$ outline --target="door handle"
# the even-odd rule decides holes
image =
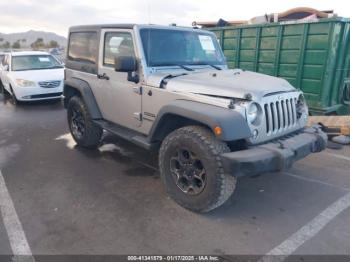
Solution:
[[[109,77],[105,74],[107,73],[102,73],[104,74],[97,74],[97,78],[103,80],[109,80]]]

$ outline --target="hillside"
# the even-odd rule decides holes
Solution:
[[[25,40],[27,41],[20,41],[21,47],[30,47],[30,44],[34,42],[39,38],[43,39],[45,43],[47,43],[52,40],[58,42],[59,46],[65,47],[67,43],[67,39],[64,37],[51,32],[37,31],[29,30],[31,31],[19,33],[14,33],[6,34],[0,33],[0,40],[3,39],[3,41],[0,41],[0,45],[6,42],[6,41],[10,42],[11,45],[18,40],[26,39]]]

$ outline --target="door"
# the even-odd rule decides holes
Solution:
[[[114,62],[116,57],[121,56],[136,56],[135,50],[134,39],[132,30],[102,30],[100,49],[100,57],[98,73],[100,77],[98,87],[98,92],[101,92],[103,99],[102,103],[98,103],[100,107],[105,119],[112,122],[128,128],[135,129],[139,128],[142,120],[141,115],[141,94],[139,91],[141,85],[130,81],[128,81],[128,73],[124,72],[116,72],[114,69]]]

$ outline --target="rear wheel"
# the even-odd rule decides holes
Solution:
[[[221,205],[231,196],[235,189],[236,178],[223,172],[221,154],[230,151],[227,145],[216,138],[211,131],[206,128],[198,126],[188,126],[174,131],[165,138],[162,144],[159,155],[159,163],[161,175],[169,195],[179,204],[184,207],[193,211],[200,212],[207,212]]]
[[[73,96],[69,101],[67,109],[68,118],[68,122],[71,133],[74,139],[78,145],[89,148],[93,148],[97,147],[100,143],[101,137],[102,137],[103,129],[92,121],[92,119],[87,109],[85,104],[81,98],[77,96]]]

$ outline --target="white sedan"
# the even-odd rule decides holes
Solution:
[[[16,52],[6,53],[2,62],[1,83],[6,91],[8,91],[13,97],[15,101],[28,101],[39,100],[56,99],[61,97],[63,92],[64,68],[62,64],[53,56],[45,52],[31,51],[23,51],[21,52]]]

